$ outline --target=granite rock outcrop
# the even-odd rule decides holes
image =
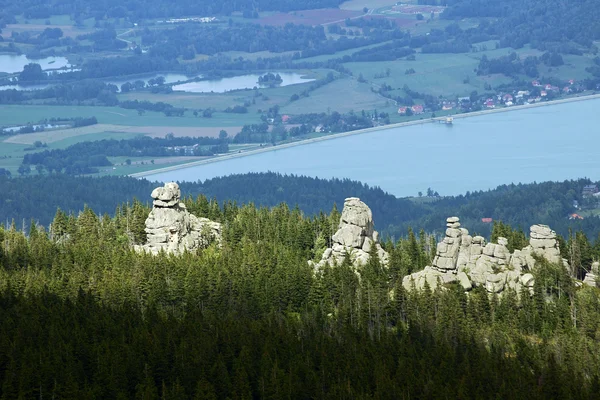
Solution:
[[[585,284],[593,287],[597,287],[600,280],[599,274],[600,264],[599,262],[593,262],[590,271],[586,273],[585,278],[584,276],[583,284]]]
[[[533,225],[530,229],[530,245],[521,250],[517,250],[512,253],[507,248],[508,242],[506,238],[499,237],[496,243],[486,243],[485,237],[477,236],[472,237],[467,230],[461,227],[459,218],[450,216],[447,220],[447,227],[444,239],[437,245],[436,254],[431,266],[427,266],[422,270],[405,277],[403,281],[404,288],[408,290],[425,288],[425,282],[432,290],[444,284],[453,283],[460,284],[466,291],[470,290],[475,286],[483,286],[487,292],[500,294],[509,288],[518,293],[524,288],[533,292],[534,278],[530,272],[535,266],[535,257],[542,257],[553,263],[564,263],[567,267],[566,260],[561,259],[556,233],[545,225]]]
[[[174,254],[180,254],[186,251],[193,251],[208,246],[212,241],[221,242],[221,224],[205,218],[199,218],[188,212],[184,203],[180,201],[181,195],[180,189],[177,183],[170,182],[161,187],[154,189],[151,195],[153,199],[153,208],[145,222],[145,230],[147,237],[146,244],[135,246],[136,251],[157,254],[161,251]]]
[[[349,255],[352,264],[356,266],[365,264],[369,259],[373,247],[375,247],[379,258],[383,265],[387,265],[389,260],[389,255],[380,245],[378,232],[374,230],[374,226],[371,209],[363,202],[358,198],[352,197],[345,199],[344,206],[339,222],[338,229],[332,237],[332,247],[325,250],[321,259],[317,264],[310,262],[317,270],[327,264],[333,265],[336,264],[341,264],[346,256]]]

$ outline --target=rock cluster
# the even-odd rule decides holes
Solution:
[[[560,258],[560,252],[555,232],[545,225],[532,225],[530,232],[530,245],[511,254],[507,248],[508,242],[506,238],[499,237],[496,243],[487,243],[483,237],[479,236],[472,237],[466,229],[460,227],[460,223],[458,217],[449,217],[447,221],[447,227],[444,239],[438,244],[435,257],[431,266],[404,278],[403,285],[407,290],[424,288],[426,282],[432,290],[440,285],[451,283],[458,283],[466,290],[470,290],[474,286],[482,286],[490,293],[502,293],[507,287],[519,293],[524,288],[533,291],[534,278],[530,271],[535,267],[534,255],[545,258],[549,261],[554,263],[567,262]]]
[[[378,232],[374,230],[374,225],[370,208],[358,198],[351,197],[345,199],[344,206],[337,231],[332,237],[332,247],[326,249],[320,261],[314,265],[317,269],[322,267],[327,264],[333,265],[342,263],[347,253],[353,265],[364,265],[369,259],[369,253],[374,245],[382,264],[387,265],[389,258],[388,253],[383,249],[379,243],[379,236]]]
[[[186,251],[193,251],[205,247],[212,241],[220,242],[221,236],[221,224],[205,218],[198,218],[187,211],[185,204],[180,201],[181,193],[179,187],[176,183],[170,182],[163,187],[155,188],[151,195],[153,199],[153,208],[145,222],[145,231],[147,235],[147,243],[140,246],[135,246],[136,250],[156,254],[163,250],[168,253],[180,254]]]

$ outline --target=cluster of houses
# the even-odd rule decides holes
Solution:
[[[514,91],[511,93],[502,93],[492,97],[486,98],[483,102],[483,107],[492,109],[498,106],[502,106],[509,107],[515,105],[530,104],[542,101],[549,97],[549,95],[554,95],[554,96],[571,94],[572,93],[582,91],[582,87],[575,85],[575,80],[569,80],[567,85],[562,88],[551,84],[541,84],[538,80],[534,80],[530,83],[535,90],[522,90]]]
[[[496,94],[496,95],[483,97],[479,99],[482,109],[493,109],[497,107],[508,107],[516,105],[530,104],[543,101],[549,98],[553,98],[560,95],[567,95],[573,93],[580,92],[584,90],[583,86],[576,84],[575,80],[571,79],[566,86],[561,88],[549,83],[545,84],[536,79],[531,82],[531,88],[523,90],[514,90],[510,92]],[[470,97],[459,97],[456,101],[446,100],[442,100],[439,105],[443,111],[447,111],[459,108],[464,112],[472,111],[474,109],[479,109],[479,107],[474,108]],[[414,105],[412,106],[402,106],[398,108],[398,114],[403,115],[417,115],[422,114],[426,111],[422,105]]]
[[[423,114],[424,112],[424,106],[419,104],[410,107],[406,106],[403,106],[398,109],[398,114],[405,115],[409,114],[416,115]]]
[[[163,21],[158,21],[158,23],[176,24],[193,22],[198,23],[209,23],[216,22],[218,21],[216,17],[191,17],[187,18],[173,18]]]

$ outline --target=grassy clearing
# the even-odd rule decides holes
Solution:
[[[162,158],[140,157],[109,157],[109,161],[113,162],[113,166],[102,168],[99,173],[93,176],[105,176],[109,175],[114,176],[119,176],[132,174],[169,166],[173,166],[187,163],[203,159],[205,157],[174,157]],[[131,160],[131,165],[126,164],[127,159]],[[153,159],[155,163],[151,163]]]
[[[593,65],[593,62],[591,58],[585,56],[567,55],[563,55],[563,59],[565,64],[559,67],[549,68],[551,67],[540,67],[539,70],[541,76],[554,76],[564,80],[574,79],[577,80],[581,80],[591,76],[585,69]]]
[[[295,114],[302,113],[314,113],[327,112],[329,108],[332,111],[344,112],[377,109],[382,111],[390,106],[385,104],[388,101],[370,90],[370,85],[365,83],[360,83],[353,79],[347,78],[342,78],[335,81],[312,92],[310,96],[291,103],[282,108],[282,112]]]
[[[3,105],[0,109],[0,120],[3,126],[23,125],[30,123],[36,123],[41,120],[56,117],[68,118],[73,117],[86,117],[95,116],[100,124],[105,124],[131,126],[199,127],[204,126],[212,127],[231,126],[240,126],[249,121],[258,121],[260,117],[243,114],[214,113],[212,118],[196,118],[190,110],[182,117],[166,117],[163,113],[147,112],[140,116],[136,110],[130,110],[114,107],[70,106],[22,105]]]
[[[499,84],[512,82],[510,78],[502,75],[478,76],[476,71],[480,58],[485,54],[490,58],[509,53],[505,49],[465,54],[417,54],[415,61],[398,60],[390,62],[346,63],[345,66],[351,70],[356,77],[362,74],[365,79],[377,84],[386,83],[395,89],[402,88],[405,84],[414,90],[438,96],[439,95],[448,96],[455,95],[460,96],[467,95],[474,90],[483,92],[486,83],[495,86]],[[374,80],[374,75],[389,68],[391,73],[389,78]],[[406,74],[406,71],[411,68],[416,71],[412,74]],[[526,49],[522,52],[532,53],[531,49]]]
[[[396,1],[390,0],[350,0],[343,3],[339,6],[340,9],[356,11],[362,11],[364,7],[371,9],[381,8],[383,7],[395,5]]]
[[[367,49],[383,45],[392,41],[386,41],[370,45],[364,46],[342,51],[337,52],[333,54],[328,54],[311,57],[295,60],[293,61],[297,63],[306,62],[322,62],[327,61],[334,58],[338,58],[342,57],[346,55],[351,55],[354,53],[364,49]]]

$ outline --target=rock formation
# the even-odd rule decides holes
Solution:
[[[136,250],[149,252],[156,254],[163,250],[169,253],[180,254],[186,251],[193,251],[205,247],[213,240],[220,242],[221,236],[221,224],[205,218],[199,218],[189,213],[184,203],[180,202],[181,193],[179,187],[176,183],[170,182],[163,187],[155,188],[151,195],[153,199],[153,208],[145,222],[145,231],[147,235],[147,243],[140,246],[135,246]]]
[[[314,265],[317,269],[322,267],[328,263],[332,266],[334,263],[341,264],[347,253],[350,257],[352,264],[356,266],[365,264],[369,259],[369,253],[374,245],[382,264],[387,265],[389,258],[388,253],[383,249],[379,243],[379,234],[375,231],[372,217],[372,213],[369,207],[358,198],[351,197],[344,200],[345,201],[337,232],[332,237],[332,247],[325,250],[323,255],[321,261]]]
[[[591,267],[591,271],[586,273],[583,283],[590,286],[597,287],[597,284],[599,280],[600,282],[599,275],[599,271],[600,263],[598,262],[593,262]]]
[[[530,232],[530,245],[511,254],[507,248],[508,242],[506,238],[499,237],[497,243],[487,243],[483,237],[479,236],[471,237],[466,229],[460,227],[460,223],[457,217],[447,218],[447,227],[444,239],[438,244],[436,254],[432,264],[423,270],[405,277],[403,283],[404,289],[411,290],[413,286],[417,289],[421,289],[425,286],[425,282],[433,289],[441,285],[449,283],[458,283],[466,290],[470,290],[474,286],[482,286],[490,293],[502,293],[507,287],[519,293],[524,287],[533,292],[534,277],[529,271],[533,270],[535,263],[535,256],[542,257],[553,263],[567,263],[561,259],[555,232],[545,225],[532,225]]]

